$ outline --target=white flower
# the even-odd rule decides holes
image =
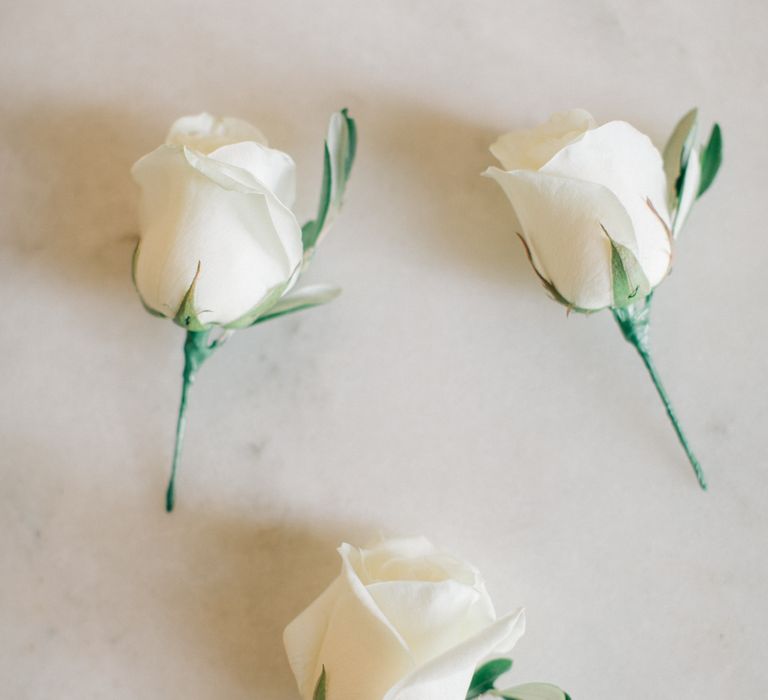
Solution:
[[[582,109],[554,115],[544,126],[503,135],[490,149],[505,169],[490,168],[486,173],[500,184],[514,207],[521,229],[521,234],[535,270],[556,298],[571,307],[581,310],[596,310],[607,307],[619,307],[640,300],[665,277],[670,267],[672,251],[667,200],[667,183],[660,154],[648,137],[624,121],[614,121],[598,127],[589,113]]]
[[[326,671],[328,700],[464,700],[477,663],[490,654],[509,651],[524,632],[524,614],[521,609],[498,620],[481,576],[473,566],[437,550],[424,538],[388,540],[365,550],[344,543],[339,549],[342,560],[341,574],[319,598],[285,629],[284,640],[288,657],[303,698],[310,700],[321,672]]]
[[[295,168],[293,160],[283,152],[269,148],[259,130],[244,121],[202,114],[179,119],[171,128],[165,144],[136,162],[132,172],[141,189],[141,237],[134,261],[134,281],[147,309],[174,319],[194,331],[215,324],[224,326],[254,319],[262,306],[271,306],[296,280],[303,256],[302,231],[291,209],[295,198]]]

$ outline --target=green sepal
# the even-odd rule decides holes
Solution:
[[[613,240],[604,227],[602,227],[610,242],[611,248],[611,262],[613,297],[613,303],[612,308],[622,308],[642,300],[650,294],[651,288],[647,278],[633,252],[627,247]]]
[[[719,124],[715,123],[711,132],[707,145],[702,149],[701,156],[701,174],[697,197],[701,197],[709,188],[712,184],[718,172],[722,162],[722,136]]]
[[[495,697],[503,698],[506,700],[571,700],[569,695],[565,691],[554,685],[546,683],[528,683],[504,690],[491,690],[489,694]]]
[[[313,696],[313,700],[326,700],[327,686],[327,678],[326,673],[324,665],[323,667],[315,688]]]
[[[302,226],[302,239],[306,266],[318,241],[333,215],[340,209],[348,180],[352,170],[357,148],[357,135],[356,122],[348,115],[348,110],[345,108],[331,117],[327,139],[324,146],[323,172],[317,217]]]
[[[176,323],[187,331],[200,332],[207,330],[210,326],[201,322],[198,317],[194,301],[196,284],[200,274],[201,268],[201,264],[199,261],[191,284],[183,298],[179,307],[173,319]]]
[[[136,245],[132,256],[131,267],[131,277],[133,285],[143,307],[149,314],[156,317],[165,318],[164,314],[150,307],[144,300],[138,288],[136,280],[136,269],[138,258],[140,243],[140,239]]]
[[[466,695],[466,700],[471,700],[480,696],[494,689],[497,679],[512,668],[513,660],[506,658],[499,658],[487,662],[480,666],[475,672]]]
[[[327,285],[317,285],[301,289],[282,298],[266,313],[255,320],[252,325],[277,318],[288,314],[307,309],[327,303],[336,298],[341,292],[340,288]]]

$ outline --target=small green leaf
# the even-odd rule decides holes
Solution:
[[[320,676],[318,679],[313,696],[313,700],[326,700],[327,680],[326,673],[324,665],[323,667]]]
[[[498,678],[512,668],[513,663],[511,659],[503,658],[499,658],[485,663],[475,671],[466,696],[466,700],[471,700],[493,689]]]
[[[254,320],[253,325],[285,315],[327,303],[336,298],[341,292],[340,288],[329,285],[314,285],[303,288],[283,297],[263,315]]]
[[[701,197],[709,188],[712,184],[717,174],[722,162],[722,136],[719,124],[715,123],[706,146],[701,153],[701,177],[697,197]]]
[[[324,155],[323,172],[319,205],[316,219],[308,222],[302,227],[302,242],[305,251],[311,250],[315,245],[319,237],[326,220],[331,198],[332,184],[332,176],[329,147],[326,141],[324,148]]]
[[[504,690],[495,690],[490,692],[491,695],[508,700],[570,700],[569,695],[555,685],[544,683],[528,683]]]
[[[663,153],[664,168],[667,180],[669,205],[672,210],[676,208],[682,186],[688,159],[695,141],[697,132],[698,110],[694,107],[679,121],[668,140]]]
[[[673,215],[672,227],[673,237],[677,236],[681,230],[695,202],[700,185],[701,175],[701,168],[699,150],[697,147],[690,153],[684,170],[678,180],[677,203]]]
[[[279,302],[289,283],[285,282],[277,285],[269,290],[265,296],[258,303],[242,316],[235,320],[225,325],[224,328],[233,330],[245,328],[253,325],[259,320],[262,315],[269,311]]]
[[[305,252],[304,267],[308,264],[314,249],[323,233],[340,209],[357,150],[357,134],[355,121],[351,118],[346,107],[331,117],[324,149],[323,172],[317,216],[302,227],[302,240]]]
[[[343,108],[341,112],[347,128],[348,139],[344,161],[343,173],[345,184],[351,173],[356,155],[357,147],[357,136],[356,121],[349,116],[347,108]]]
[[[647,297],[651,290],[648,280],[633,252],[627,247],[613,240],[603,226],[602,228],[610,242],[611,250],[612,283],[613,289],[613,308],[620,308],[640,301]]]
[[[339,152],[341,157],[340,162],[341,166],[339,176],[339,182],[341,186],[338,193],[339,205],[346,189],[349,177],[352,173],[352,167],[355,162],[355,157],[357,154],[357,125],[352,117],[349,116],[349,110],[345,107],[341,111],[341,115],[344,121],[344,128],[341,133],[346,142],[340,145]]]

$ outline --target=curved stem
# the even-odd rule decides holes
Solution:
[[[165,503],[167,512],[171,512],[175,504],[175,484],[177,468],[180,460],[186,424],[186,414],[189,389],[194,382],[197,369],[210,355],[217,346],[216,344],[209,346],[207,342],[209,331],[187,331],[184,347],[184,366],[182,378],[182,389],[176,428],[174,450],[169,481],[166,493]]]
[[[680,443],[684,450],[702,490],[707,490],[707,485],[703,470],[689,443],[680,423],[673,406],[654,364],[647,345],[646,338],[647,328],[640,329],[632,320],[618,314],[614,310],[614,315],[627,341],[634,346],[644,363],[649,373],[653,383],[664,405],[667,414],[672,424]]]
[[[187,399],[188,391],[194,380],[194,372],[190,371],[189,361],[185,359],[185,366],[183,374],[182,390],[176,428],[174,450],[170,476],[166,494],[166,511],[171,513],[175,504],[175,485],[176,473],[181,454],[186,423]]]

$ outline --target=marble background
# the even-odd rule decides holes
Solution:
[[[765,160],[768,113],[767,5],[754,1],[654,1],[392,0],[388,2],[265,0],[125,2],[30,0],[0,6],[0,284],[4,317],[0,358],[0,695],[14,700],[171,698],[288,700],[298,697],[281,647],[280,630],[336,575],[338,542],[362,543],[378,533],[419,533],[472,560],[484,571],[498,608],[528,607],[528,632],[515,651],[514,681],[551,680],[570,690],[575,700],[763,697],[768,683],[767,330],[762,287],[768,263]],[[194,389],[177,512],[168,517],[162,507],[181,370],[181,330],[144,313],[132,289],[128,268],[136,234],[136,191],[128,172],[133,160],[156,146],[175,117],[203,110],[251,119],[298,162],[301,214],[312,215],[319,181],[321,143],[329,113],[346,105],[358,120],[361,143],[346,208],[307,278],[342,285],[345,294],[330,306],[243,332],[205,366]],[[675,273],[657,293],[653,334],[655,357],[711,480],[711,492],[700,493],[642,367],[607,315],[569,317],[543,294],[513,233],[510,209],[495,184],[477,175],[492,161],[486,146],[503,130],[532,124],[565,107],[586,106],[602,121],[625,117],[662,143],[678,118],[692,105],[724,127],[726,154],[720,180],[695,209],[679,248]]]

